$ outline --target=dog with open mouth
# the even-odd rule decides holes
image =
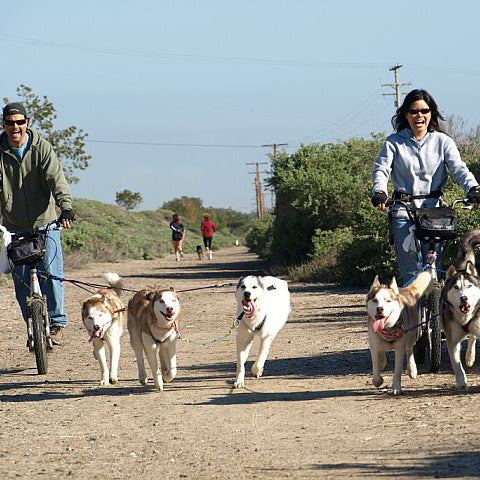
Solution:
[[[108,288],[100,289],[82,304],[82,320],[89,336],[88,342],[93,344],[93,353],[95,358],[99,361],[101,377],[100,384],[103,385],[116,384],[118,381],[118,369],[120,354],[120,339],[123,333],[124,315],[125,309],[120,298],[123,286],[123,280],[118,274],[112,272],[104,274],[103,278],[112,288]],[[107,345],[110,355],[110,372],[107,363],[106,350]]]
[[[394,373],[392,385],[392,392],[395,396],[401,393],[401,376],[403,369],[404,354],[407,353],[407,370],[410,378],[417,378],[417,369],[413,353],[413,348],[421,333],[418,303],[421,297],[428,294],[433,285],[433,279],[430,271],[422,271],[405,287],[399,289],[394,276],[389,285],[381,284],[377,275],[368,292],[366,305],[368,320],[368,337],[372,362],[373,378],[373,383],[377,388],[383,384],[383,379],[380,372],[386,365],[386,352],[394,350],[395,354]]]
[[[258,336],[260,344],[257,358],[252,367],[252,375],[258,378],[262,375],[265,362],[274,339],[286,322],[290,311],[290,295],[287,282],[276,277],[270,276],[247,276],[239,279],[236,289],[237,310],[235,323],[236,329],[236,343],[237,359],[236,378],[234,382],[234,388],[244,387],[245,381],[245,366],[254,338]]]
[[[177,357],[178,323],[181,309],[179,299],[175,290],[172,288],[167,290],[154,290],[144,289],[136,293],[129,303],[127,325],[130,336],[130,342],[136,356],[139,382],[143,385],[147,385],[147,375],[144,362],[144,354],[151,368],[154,384],[157,390],[162,391],[164,383],[172,382],[177,373]]]
[[[466,366],[472,366],[475,359],[475,348],[476,338],[480,338],[480,281],[475,264],[475,258],[474,247],[480,243],[480,230],[476,229],[466,233],[462,239],[459,248],[459,253],[456,267],[452,265],[447,269],[445,285],[442,290],[441,303],[441,317],[450,359],[455,376],[455,388],[464,391],[467,387],[467,378],[460,359],[461,343],[468,335],[469,340],[466,355]]]

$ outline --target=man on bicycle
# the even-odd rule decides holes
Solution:
[[[432,96],[426,90],[412,90],[398,109],[392,119],[392,124],[396,132],[388,137],[376,161],[372,176],[373,190],[372,204],[381,210],[386,211],[387,191],[387,184],[391,174],[395,198],[418,207],[440,207],[442,191],[447,182],[447,169],[455,181],[461,186],[471,202],[477,207],[480,203],[480,188],[475,178],[461,158],[454,141],[442,131],[439,125],[439,119],[443,119]],[[426,262],[428,244],[423,244],[421,253],[410,246],[407,237],[412,231],[412,221],[403,207],[393,207],[390,213],[390,227],[393,237],[395,254],[405,283],[414,276]],[[437,254],[437,266],[441,266],[442,254],[440,245]]]
[[[29,120],[25,107],[20,103],[9,103],[3,109],[3,123],[4,131],[0,136],[0,208],[3,224],[10,232],[17,233],[27,232],[44,226],[57,218],[56,206],[62,210],[58,220],[64,228],[69,228],[75,217],[72,207],[72,200],[62,167],[50,143],[45,140],[34,130],[29,127]],[[68,323],[64,310],[64,300],[63,285],[60,281],[49,279],[41,280],[41,291],[46,295],[50,324],[50,333],[53,343],[58,345],[63,335],[63,330]],[[39,264],[39,269],[59,277],[63,277],[63,258],[59,230],[51,230],[47,236],[45,256]],[[29,266],[14,267],[12,274],[15,287],[16,297],[26,321],[26,298],[29,293]]]

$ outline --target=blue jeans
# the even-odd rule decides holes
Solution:
[[[63,327],[67,326],[67,319],[64,310],[64,292],[62,282],[57,280],[40,278],[40,286],[42,293],[47,297],[47,307],[50,319],[50,326],[55,325]],[[59,230],[49,230],[46,240],[46,252],[44,257],[38,266],[38,271],[44,271],[56,276],[63,278],[63,257]],[[21,309],[24,320],[26,320],[26,299],[30,292],[30,283],[29,272],[30,270],[28,266],[16,266],[12,273],[15,289],[16,297]]]
[[[424,243],[415,238],[415,250],[405,251],[403,244],[405,239],[410,232],[410,227],[412,226],[412,222],[407,216],[397,215],[394,213],[390,219],[391,225],[390,227],[394,242],[394,249],[397,260],[403,279],[404,283],[408,282],[411,278],[419,272],[426,263],[428,248],[428,243]],[[443,256],[443,244],[436,244],[435,249],[437,254],[436,265],[438,271],[441,267]]]

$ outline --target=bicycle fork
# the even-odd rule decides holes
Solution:
[[[27,299],[27,323],[28,345],[29,349],[33,350],[34,346],[33,335],[33,325],[30,311],[31,309],[30,304],[35,299],[41,299],[43,306],[43,323],[47,343],[47,347],[49,350],[53,350],[53,343],[50,336],[49,319],[47,308],[47,301],[46,296],[42,294],[38,277],[37,268],[32,266],[30,269],[30,295]]]

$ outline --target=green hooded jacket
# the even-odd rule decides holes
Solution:
[[[9,144],[7,135],[4,131],[0,136],[0,211],[2,218],[2,224],[11,232],[25,232],[37,228],[50,222],[57,218],[55,204],[62,210],[72,208],[72,200],[62,166],[55,153],[51,144],[42,138],[35,130],[27,129],[30,141],[21,163],[19,163]]]

